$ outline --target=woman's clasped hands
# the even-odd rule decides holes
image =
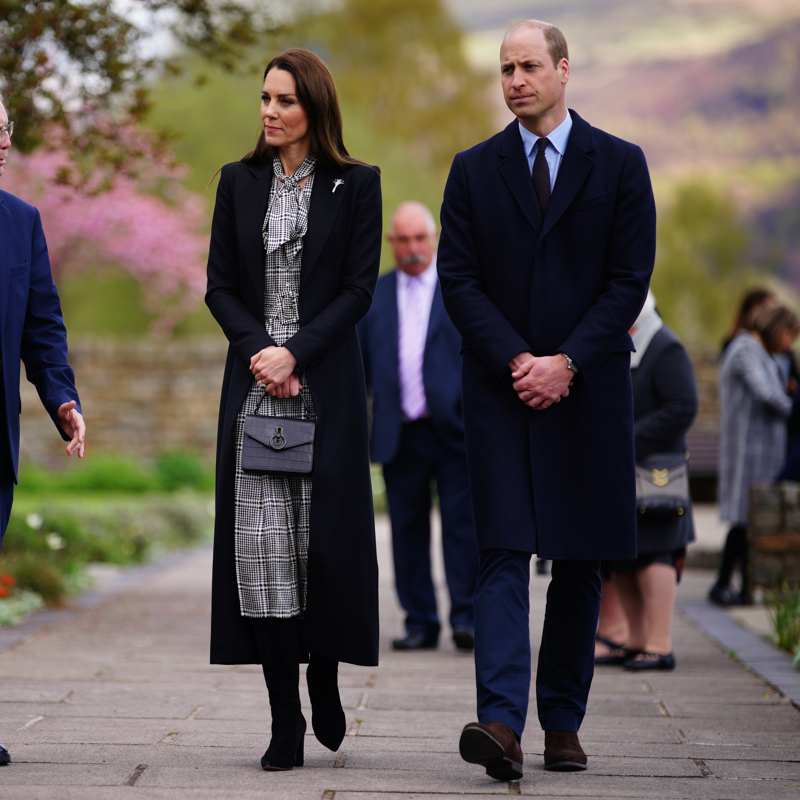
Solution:
[[[256,380],[270,395],[280,398],[296,397],[300,392],[301,388],[300,381],[295,371],[297,365],[297,361],[290,351],[284,347],[268,346],[251,357],[250,364],[250,370]]]

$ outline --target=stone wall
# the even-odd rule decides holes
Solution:
[[[748,538],[750,545],[751,577],[750,586],[746,587],[746,594],[751,594],[752,586],[759,586],[772,590],[780,589],[783,583],[800,583],[800,483],[784,482],[779,484],[762,484],[751,486]]]
[[[163,450],[190,448],[214,458],[219,401],[227,344],[223,338],[159,342],[147,340],[127,343],[113,342],[71,342],[69,358],[75,372],[87,427],[88,452],[109,451],[133,454],[149,462]],[[62,441],[40,403],[35,388],[23,378],[22,385],[21,447],[23,460],[59,467],[65,460]]]
[[[219,398],[227,344],[222,337],[158,342],[147,340],[126,342],[104,341],[71,341],[70,362],[74,369],[87,423],[89,451],[113,451],[132,454],[150,460],[161,451],[184,447],[195,449],[214,457]],[[23,379],[21,388],[22,402],[22,453],[24,459],[51,466],[63,464],[63,445],[49,418],[43,411],[33,386]],[[714,355],[699,355],[694,358],[701,409],[694,429],[715,436],[718,429],[717,366]]]

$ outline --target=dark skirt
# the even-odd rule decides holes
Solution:
[[[685,565],[686,557],[686,546],[671,551],[659,553],[647,553],[630,560],[608,561],[603,561],[601,567],[601,573],[603,580],[610,580],[617,576],[629,574],[644,569],[654,563],[661,563],[675,568],[678,583],[680,582]]]

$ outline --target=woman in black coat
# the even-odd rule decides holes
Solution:
[[[308,661],[307,677],[315,736],[330,749],[337,750],[347,729],[337,686],[338,661],[375,666],[378,660],[377,566],[369,466],[365,380],[355,326],[369,308],[378,275],[382,228],[382,210],[379,171],[350,157],[343,145],[341,115],[332,77],[322,61],[309,51],[293,49],[272,60],[265,70],[261,109],[263,131],[252,154],[222,168],[212,226],[206,302],[230,342],[224,375],[218,431],[216,505],[212,603],[211,663],[260,663],[263,668],[272,710],[272,741],[262,760],[263,769],[287,769],[302,765],[305,722],[299,706],[299,662]],[[309,477],[253,472],[241,468],[243,414],[316,419],[313,471]]]
[[[671,639],[671,627],[676,587],[683,569],[687,544],[695,538],[691,510],[690,504],[684,513],[672,520],[652,519],[640,515],[637,524],[637,558],[627,561],[604,562],[604,579],[595,663],[620,664],[631,670],[673,669],[675,665]],[[686,434],[697,413],[698,401],[693,368],[687,352],[675,334],[664,325],[656,310],[653,295],[649,293],[643,309],[632,330],[636,351],[632,356],[631,370],[634,411],[634,442],[637,463],[654,454],[684,455],[687,451]],[[618,597],[622,606],[615,605]]]

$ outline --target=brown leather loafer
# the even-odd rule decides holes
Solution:
[[[523,753],[513,730],[503,723],[493,722],[485,725],[475,722],[465,726],[460,737],[459,750],[461,756],[466,762],[485,766],[487,776],[500,781],[510,781],[522,778]]]
[[[545,732],[544,770],[557,771],[571,771],[586,770],[588,759],[579,742],[577,733],[570,731],[549,730]]]

